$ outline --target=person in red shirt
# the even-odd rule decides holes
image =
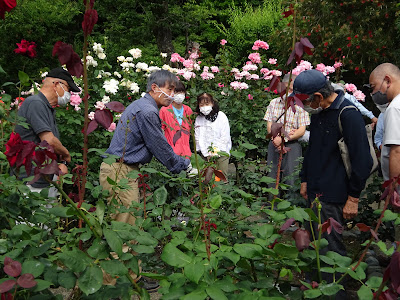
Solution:
[[[159,114],[162,122],[162,128],[164,131],[165,136],[168,142],[172,147],[175,153],[184,157],[190,158],[191,154],[190,143],[190,137],[191,121],[188,117],[193,113],[191,108],[183,103],[186,97],[186,90],[184,84],[179,81],[175,89],[174,100],[168,107],[162,107]],[[175,138],[175,144],[174,141],[174,136]]]

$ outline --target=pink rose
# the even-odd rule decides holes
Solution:
[[[353,92],[353,96],[359,101],[365,101],[365,97],[366,97],[364,93],[362,91],[358,90],[357,90]]]
[[[76,93],[72,93],[71,97],[70,102],[71,105],[76,106],[80,105],[80,104],[82,101],[81,97]]]
[[[224,45],[228,42],[224,39],[222,39],[220,42],[221,45]]]
[[[253,96],[250,94],[248,94],[248,98],[249,100],[253,100]]]
[[[268,63],[273,65],[277,64],[277,59],[271,58],[268,60]]]
[[[256,53],[251,53],[248,57],[251,61],[253,63],[257,64],[261,63],[261,58],[259,53],[255,52]]]
[[[322,63],[321,63],[317,65],[316,70],[317,70],[323,73],[325,70],[325,65]]]
[[[269,49],[269,45],[265,42],[260,40],[256,40],[258,41],[255,41],[253,45],[252,50],[259,50],[260,48],[263,49],[267,50]]]
[[[219,72],[219,68],[216,66],[211,66],[211,71],[214,73],[218,73]]]
[[[110,132],[113,132],[116,128],[116,123],[112,122],[107,130]]]
[[[340,62],[335,62],[334,67],[335,69],[340,68],[343,64]]]
[[[353,92],[357,91],[357,87],[353,84],[352,83],[348,84],[346,82],[345,87],[345,88],[348,92],[355,93]]]

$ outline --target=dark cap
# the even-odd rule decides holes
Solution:
[[[326,85],[327,79],[325,75],[319,71],[314,69],[310,70],[307,70],[300,73],[296,78],[293,85],[293,90],[295,94],[303,94],[310,95],[318,91]]]
[[[67,82],[72,92],[80,92],[80,90],[75,83],[72,78],[72,77],[69,72],[62,68],[63,67],[59,67],[49,71],[46,77],[57,78],[64,80]]]

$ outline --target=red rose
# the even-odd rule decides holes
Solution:
[[[32,58],[36,56],[36,46],[35,42],[30,42],[26,40],[21,40],[21,42],[15,44],[19,47],[15,49],[14,48],[14,52],[18,54],[24,55],[29,57]]]

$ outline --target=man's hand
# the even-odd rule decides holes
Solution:
[[[371,120],[371,129],[373,130],[375,126],[377,123],[378,119],[375,117],[374,116]]]
[[[351,219],[357,216],[358,212],[358,202],[359,200],[360,199],[349,196],[348,197],[347,201],[343,209],[343,217],[346,219]]]
[[[66,161],[68,163],[72,162],[71,161],[71,157],[69,153],[69,151],[67,155],[60,155],[60,160]]]
[[[276,148],[280,147],[282,143],[282,138],[280,136],[276,136],[276,137],[272,139],[272,141],[273,143]]]
[[[62,164],[58,164],[58,166],[62,173],[66,174],[68,173],[68,169],[66,165],[61,163]]]
[[[308,199],[307,190],[307,182],[302,182],[301,184],[300,193],[303,198],[307,200]]]
[[[191,163],[189,163],[188,168],[187,166],[186,172],[188,176],[188,177],[192,177],[198,175],[198,169],[194,168],[193,167]]]

